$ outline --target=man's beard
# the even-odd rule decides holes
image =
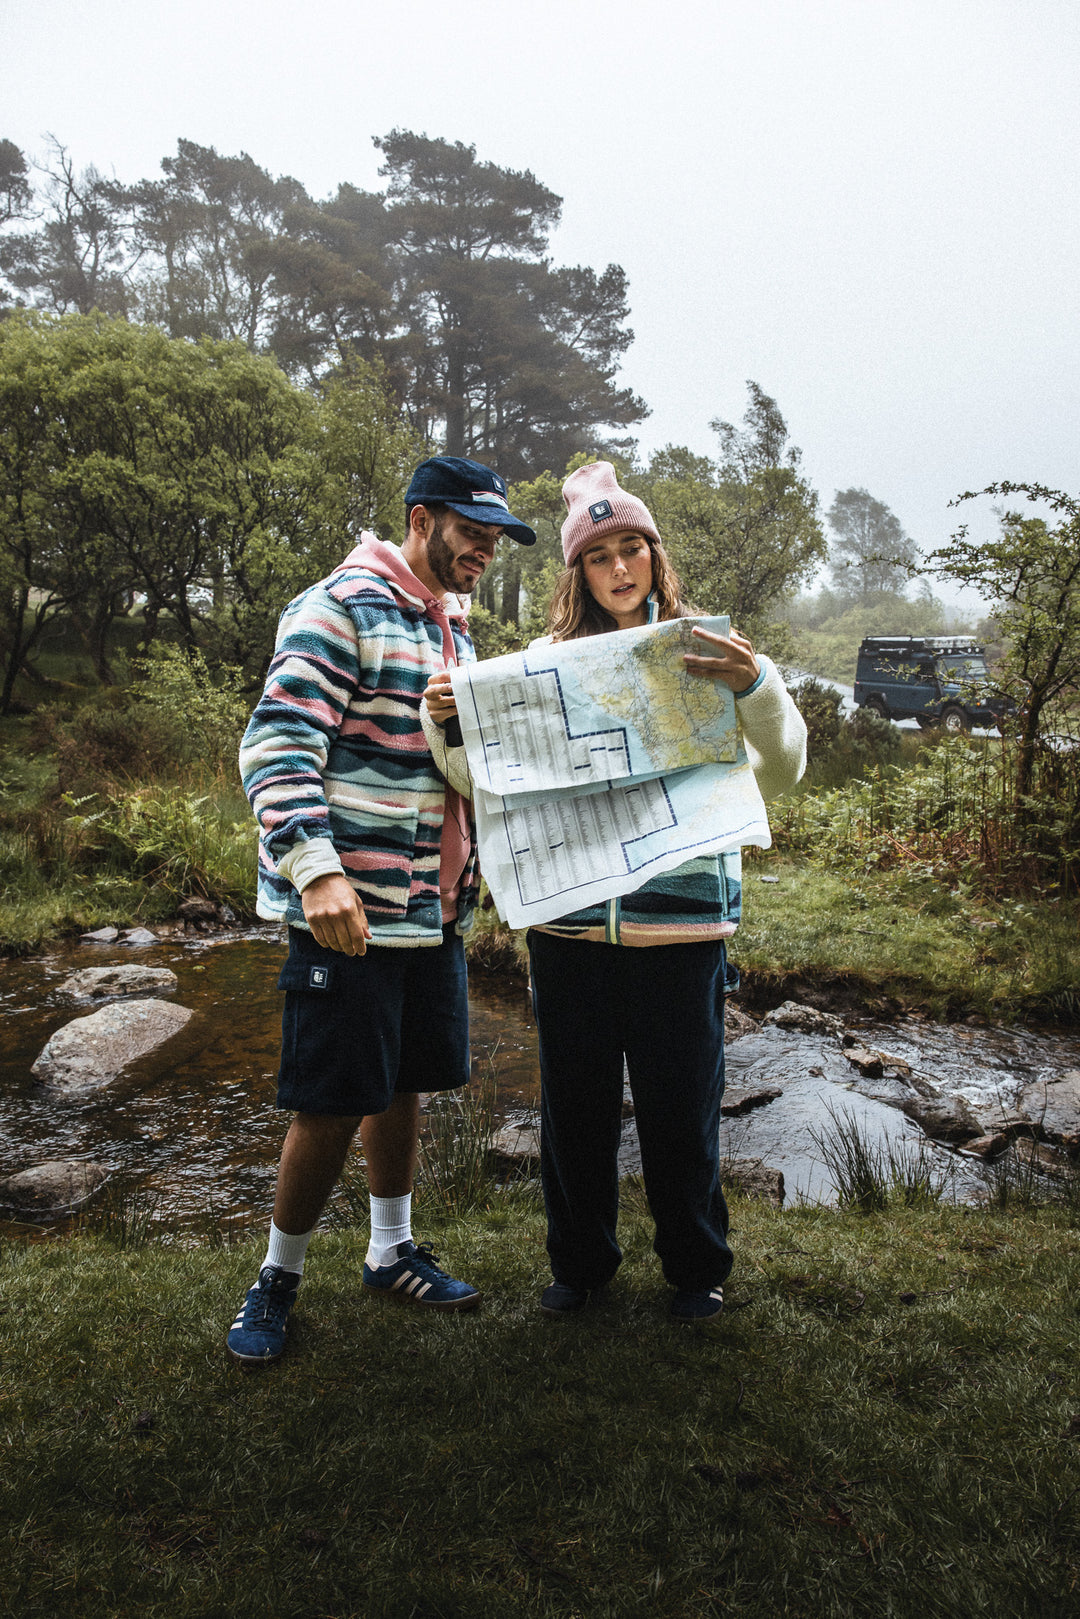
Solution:
[[[432,531],[428,538],[426,552],[428,565],[432,573],[444,590],[459,593],[468,594],[468,584],[463,587],[456,582],[454,575],[457,559],[453,551],[443,538],[444,515],[440,513],[435,516]]]

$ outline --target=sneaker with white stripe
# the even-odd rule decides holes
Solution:
[[[266,1264],[259,1274],[258,1283],[249,1290],[227,1336],[226,1345],[228,1353],[233,1360],[246,1367],[266,1366],[281,1357],[285,1346],[287,1317],[295,1301],[300,1275]]]
[[[674,1319],[685,1322],[707,1321],[719,1316],[723,1310],[723,1288],[718,1285],[710,1290],[696,1291],[680,1290],[675,1293],[670,1308],[670,1314]]]
[[[363,1285],[367,1289],[430,1308],[445,1310],[467,1310],[479,1305],[481,1295],[475,1288],[446,1274],[437,1264],[437,1257],[428,1243],[419,1245],[406,1241],[397,1245],[395,1263],[374,1268],[365,1264],[363,1268]]]

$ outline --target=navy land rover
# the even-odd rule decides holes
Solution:
[[[999,729],[1002,714],[1011,706],[1008,700],[989,691],[984,648],[970,636],[881,636],[865,638],[860,645],[854,690],[855,705],[871,709],[891,721],[913,717],[924,730],[939,727],[952,732],[965,732],[973,726]]]

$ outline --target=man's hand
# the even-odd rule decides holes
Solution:
[[[439,726],[445,726],[448,721],[457,714],[457,704],[452,691],[450,671],[446,669],[431,676],[424,694],[424,700],[433,719]]]
[[[713,656],[684,654],[684,663],[691,674],[705,678],[719,679],[737,695],[750,689],[760,674],[760,666],[750,640],[734,629],[728,639],[708,631],[700,626],[694,626],[691,632],[693,636],[715,645],[719,651]]]
[[[317,878],[304,889],[301,898],[305,918],[317,943],[324,947],[352,956],[363,955],[372,936],[361,902],[348,880],[341,873],[330,873]]]

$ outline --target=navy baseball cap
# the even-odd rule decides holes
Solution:
[[[502,528],[508,536],[520,543],[530,545],[536,542],[535,532],[508,511],[506,482],[496,473],[476,461],[455,457],[435,457],[425,461],[416,468],[405,497],[406,514],[416,505],[444,504],[471,521]]]

